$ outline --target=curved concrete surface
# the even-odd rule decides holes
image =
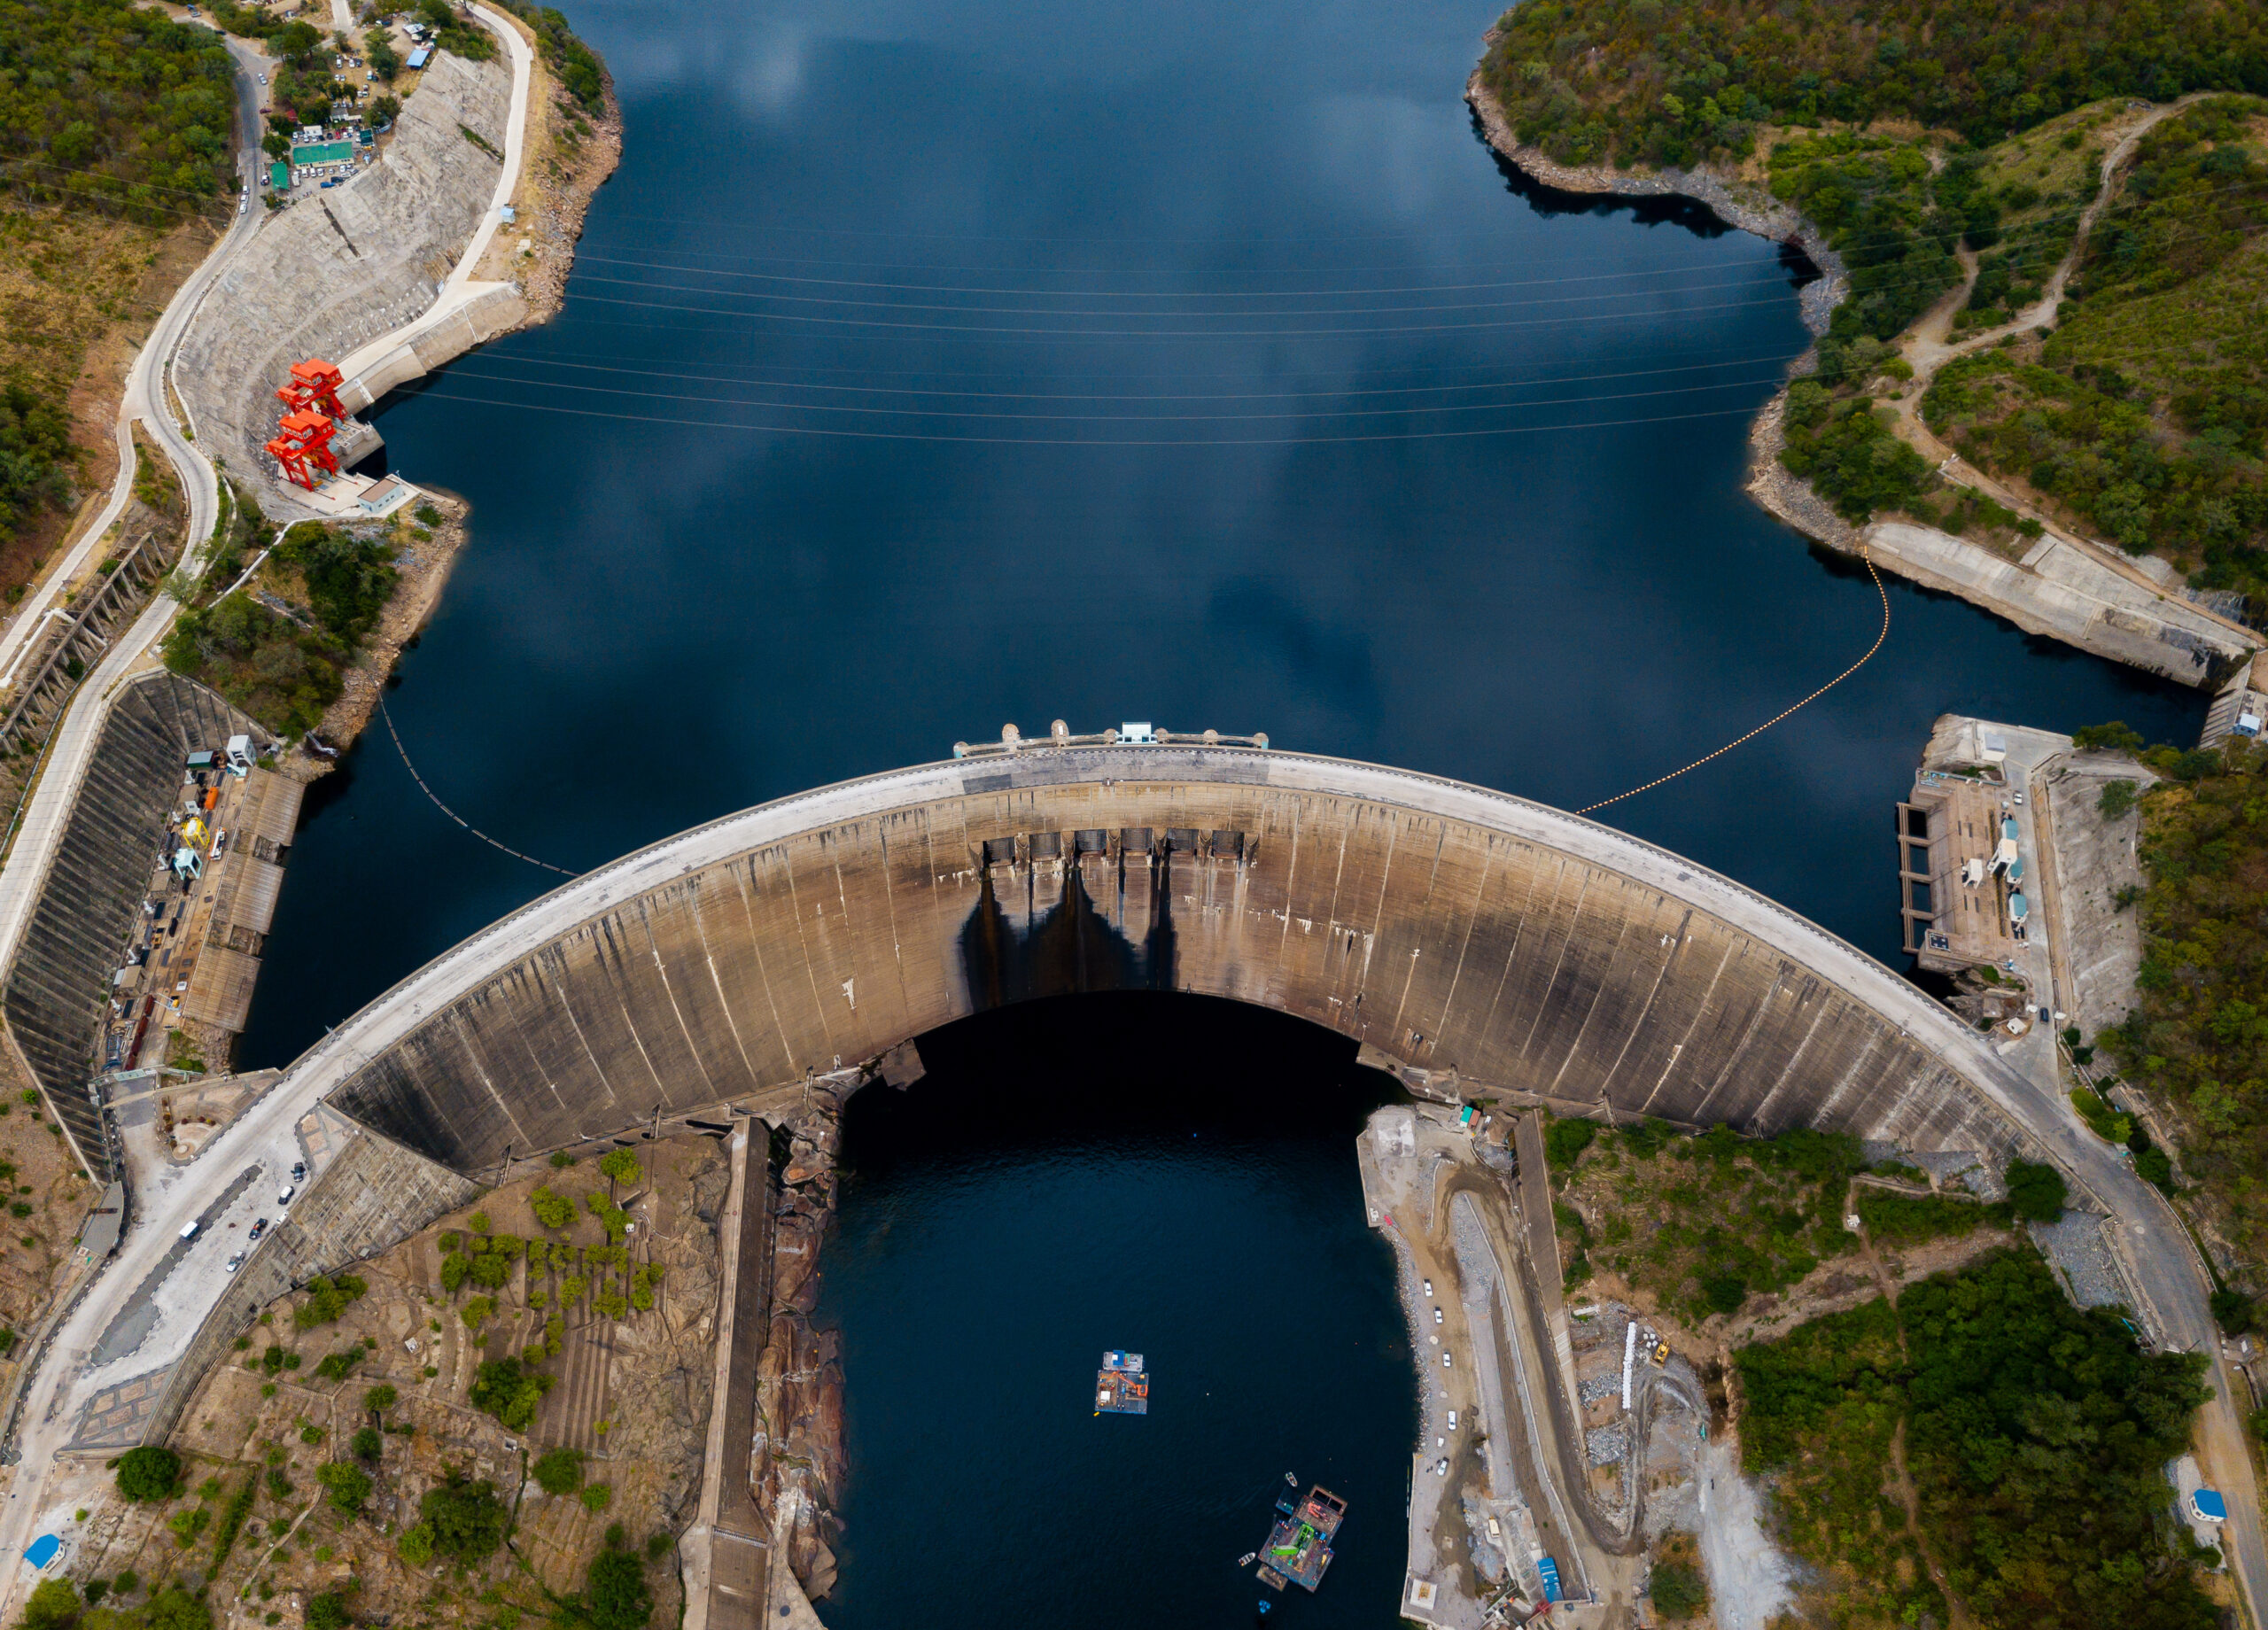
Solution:
[[[1798,1123],[1830,1125],[1917,1147],[2000,1150],[2018,1141],[2015,1126],[1949,1057],[1973,1053],[1956,1021],[1846,943],[1726,879],[1620,834],[1540,805],[1433,778],[1342,761],[1243,748],[1053,749],[874,776],[752,810],[679,836],[571,883],[449,952],[355,1016],[292,1067],[305,1091],[461,1173],[734,1100],[864,1060],[967,1013],[1029,997],[1134,986],[1233,997],[1311,1020],[1416,1067],[1565,1106],[1767,1130]]]

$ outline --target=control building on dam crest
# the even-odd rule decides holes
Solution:
[[[1749,889],[1624,834],[1516,798],[1411,772],[1248,746],[1068,745],[1060,739],[824,788],[696,828],[573,881],[450,951],[369,1005],[294,1065],[337,1110],[468,1177],[554,1148],[781,1103],[806,1077],[870,1063],[938,1025],[1017,1001],[1099,990],[1170,990],[1253,1003],[1339,1031],[1424,1093],[1544,1103],[1565,1112],[1772,1130],[1809,1123],[1923,1150],[2007,1151],[2020,1138],[1995,1098],[1996,1059],[1950,1014],[1876,961]]]

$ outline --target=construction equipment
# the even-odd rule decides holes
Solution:
[[[336,423],[330,417],[312,408],[303,408],[286,414],[281,421],[278,436],[267,443],[265,450],[277,460],[286,477],[307,491],[314,491],[318,484],[312,470],[318,468],[330,475],[338,474],[339,464],[329,444],[336,433]]]
[[[347,416],[337,393],[344,383],[340,369],[329,361],[311,358],[292,365],[290,381],[274,393],[293,411],[317,410],[335,419]]]

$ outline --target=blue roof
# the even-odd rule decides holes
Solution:
[[[44,1569],[55,1557],[60,1548],[60,1541],[57,1535],[51,1533],[38,1536],[25,1552],[26,1558],[35,1568]]]
[[[2008,903],[2008,911],[2012,920],[2019,922],[2023,921],[2028,913],[2028,902],[2021,892],[2011,894]]]
[[[431,55],[431,48],[421,46],[413,50],[407,60],[407,67],[412,70],[422,69],[426,64]]]
[[[2011,816],[2005,819],[2003,825],[2003,835],[2009,839],[2017,839],[2020,834],[2016,820]]]
[[[2222,1495],[2216,1491],[2201,1487],[2193,1494],[2193,1500],[2199,1514],[2211,1520],[2226,1520],[2226,1507]]]

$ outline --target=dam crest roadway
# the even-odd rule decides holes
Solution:
[[[1512,796],[1404,770],[1194,736],[1146,742],[1067,738],[1058,734],[819,788],[697,827],[579,878],[503,919],[402,980],[319,1042],[170,1184],[136,1197],[136,1222],[114,1260],[57,1328],[11,1425],[26,1495],[9,1514],[8,1556],[39,1514],[36,1479],[54,1454],[162,1440],[205,1370],[260,1304],[315,1274],[387,1247],[529,1160],[597,1140],[790,1112],[815,1077],[872,1066],[902,1044],[966,1015],[1042,997],[1127,988],[1190,992],[1269,1007],[1345,1035],[1418,1096],[1455,1102],[1479,1093],[1569,1114],[1771,1131],[1808,1124],[1926,1151],[2049,1157],[2117,1220],[2155,1340],[2211,1352],[2204,1278],[2155,1194],[2072,1126],[2054,1092],[1892,970],[1754,890],[1622,832]],[[307,1189],[234,1280],[175,1246],[186,1223],[210,1219],[304,1158],[313,1168]]]

